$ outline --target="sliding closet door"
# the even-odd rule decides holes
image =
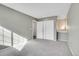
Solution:
[[[37,22],[37,38],[39,39],[43,39],[43,22],[41,21],[39,22]]]
[[[54,20],[46,20],[48,21],[44,21],[44,39],[53,40],[55,40],[54,35],[55,32],[54,31],[55,27],[54,29]]]
[[[56,40],[55,37],[55,29],[54,20],[47,20],[43,21],[37,22],[37,39],[43,39],[52,40]]]

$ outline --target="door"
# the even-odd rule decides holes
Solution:
[[[51,40],[55,40],[55,29],[54,20],[47,20],[43,21],[37,22],[37,39],[44,39]]]
[[[39,22],[37,22],[37,38],[39,39],[43,39],[43,22],[41,21]]]
[[[55,30],[54,25],[54,20],[46,20],[48,21],[44,21],[44,39],[53,40],[54,40],[54,28]]]

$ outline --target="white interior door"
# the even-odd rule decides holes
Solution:
[[[46,20],[48,21],[44,21],[44,39],[52,40],[56,39],[54,37],[54,32],[55,34],[54,29],[55,29],[54,26],[54,20]]]
[[[37,22],[37,38],[39,39],[43,39],[43,22],[41,21],[42,22]]]

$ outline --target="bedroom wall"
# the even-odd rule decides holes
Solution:
[[[22,36],[27,38],[28,39],[32,39],[32,20],[35,20],[33,17],[29,16],[14,10],[4,6],[0,4],[0,25],[18,34]]]
[[[68,14],[68,18],[69,30],[69,42],[68,40],[69,47],[73,55],[78,56],[79,56],[79,45],[78,47],[79,43],[79,3],[75,3],[74,5],[73,3]]]

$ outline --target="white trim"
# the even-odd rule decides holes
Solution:
[[[66,41],[67,42],[69,40],[61,39],[57,39],[60,41]]]
[[[68,45],[70,50],[72,54],[72,56],[76,56],[73,51],[69,44]]]

